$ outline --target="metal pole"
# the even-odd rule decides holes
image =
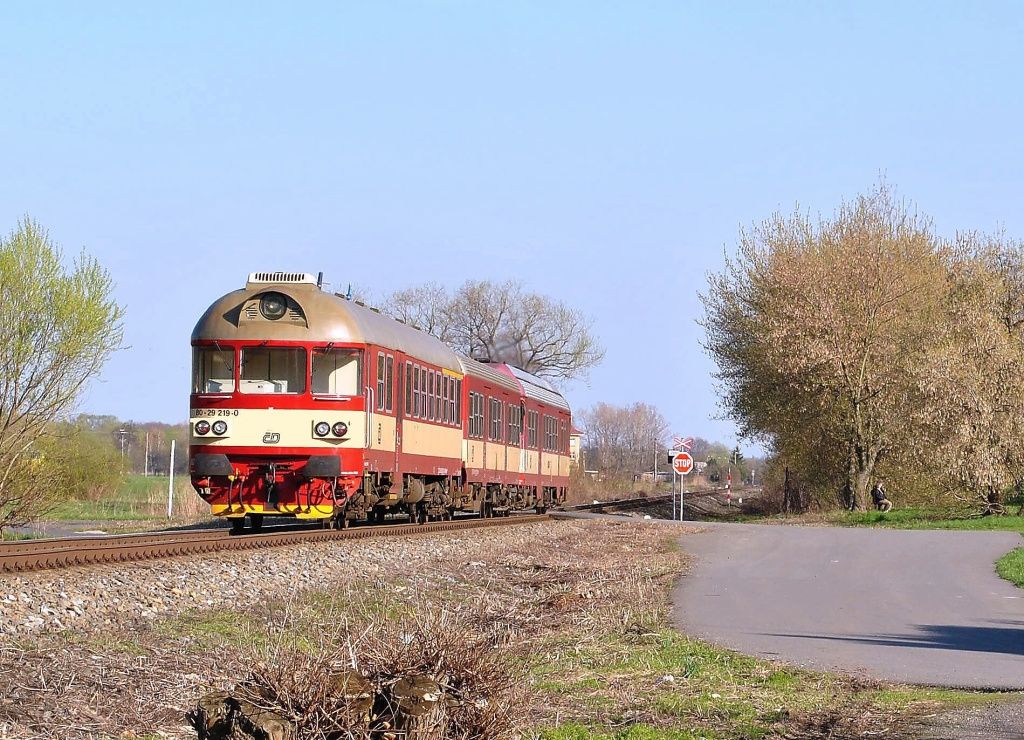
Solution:
[[[167,517],[169,520],[172,516],[173,504],[174,461],[175,453],[175,440],[172,439],[170,449],[169,480],[168,494]]]
[[[683,489],[684,476],[679,476],[679,521],[683,521],[684,492]]]
[[[149,468],[148,464],[150,452],[150,443],[149,434],[147,431],[146,436],[146,445],[144,465],[144,476],[148,477],[149,472]]]

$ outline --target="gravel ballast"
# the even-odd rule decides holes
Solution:
[[[161,617],[174,616],[190,610],[228,606],[239,607],[270,599],[286,599],[308,590],[363,579],[400,577],[437,569],[441,565],[462,564],[493,547],[505,546],[535,537],[542,527],[555,537],[572,524],[551,522],[438,534],[347,541],[283,547],[250,552],[238,551],[124,564],[75,568],[0,579],[0,633],[9,636],[35,632],[71,629],[77,632],[103,631]]]

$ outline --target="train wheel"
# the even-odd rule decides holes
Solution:
[[[245,525],[245,521],[243,517],[229,519],[230,527],[230,533],[233,535],[241,535],[244,531]]]
[[[253,532],[259,532],[262,528],[263,524],[264,516],[263,514],[249,514],[249,521],[250,527]]]

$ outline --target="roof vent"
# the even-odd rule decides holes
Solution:
[[[249,274],[247,282],[247,287],[251,287],[267,285],[292,284],[302,284],[317,285],[317,277],[309,273],[289,272],[254,272]]]

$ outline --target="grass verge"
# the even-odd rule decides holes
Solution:
[[[918,508],[896,509],[887,513],[874,511],[870,512],[833,512],[826,517],[826,522],[845,526],[873,526],[908,529],[996,530],[1024,532],[1024,516],[1015,515],[995,516],[971,516],[970,512],[964,512]]]
[[[1024,548],[1018,548],[1005,555],[997,562],[996,567],[997,573],[1003,578],[1015,584],[1016,586],[1024,588]]]
[[[115,493],[111,496],[97,500],[75,499],[62,502],[45,517],[50,521],[132,521],[167,520],[168,489],[169,481],[168,476],[147,476],[131,474],[125,476]],[[175,476],[172,512],[175,521],[192,521],[209,517],[209,509],[192,489],[187,476]]]

